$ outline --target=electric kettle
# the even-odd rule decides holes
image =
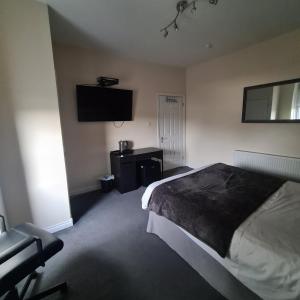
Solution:
[[[121,140],[120,142],[119,140],[119,149],[120,153],[125,153],[129,151],[129,142],[125,140]]]

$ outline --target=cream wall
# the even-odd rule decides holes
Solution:
[[[0,151],[0,184],[4,203],[10,225],[26,221],[30,221],[41,227],[54,230],[71,222],[65,167],[56,83],[47,6],[32,0],[0,0],[0,26],[1,30],[0,61],[1,74],[0,133],[1,146]]]
[[[188,165],[194,167],[217,161],[232,163],[232,150],[239,149],[300,157],[300,141],[299,136],[300,124],[251,124],[241,123],[243,88],[247,86],[272,82],[300,77],[300,29],[290,33],[245,49],[233,54],[187,68],[186,84],[187,90],[187,157]]]
[[[56,44],[54,48],[55,67],[57,76],[60,104],[64,143],[66,158],[69,189],[72,194],[79,193],[91,189],[97,188],[97,178],[110,171],[109,152],[118,148],[118,141],[122,139],[133,140],[135,148],[157,146],[157,94],[161,92],[176,94],[185,94],[185,70],[181,68],[169,67],[153,64],[141,63],[100,52],[76,47],[65,46]],[[112,122],[79,123],[77,119],[75,89],[76,84],[84,83],[95,84],[97,76],[109,76],[119,78],[120,82],[119,88],[133,89],[134,95],[133,121],[124,123],[123,128],[115,128]]]

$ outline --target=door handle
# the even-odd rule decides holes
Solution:
[[[164,137],[161,137],[161,143],[163,143],[164,139]]]

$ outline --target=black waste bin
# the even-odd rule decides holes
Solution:
[[[100,179],[101,187],[101,191],[106,193],[111,191],[114,187],[114,176],[110,175],[106,175],[108,176],[105,176],[101,178]]]
[[[161,179],[161,171],[160,162],[158,161],[153,160],[149,159],[144,161],[139,164],[139,177],[141,185],[145,186],[145,187],[152,183],[152,182],[157,181]]]

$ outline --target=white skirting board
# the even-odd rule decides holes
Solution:
[[[73,219],[71,218],[67,220],[60,223],[56,224],[55,225],[44,228],[46,230],[51,233],[54,233],[68,228],[73,226]]]

